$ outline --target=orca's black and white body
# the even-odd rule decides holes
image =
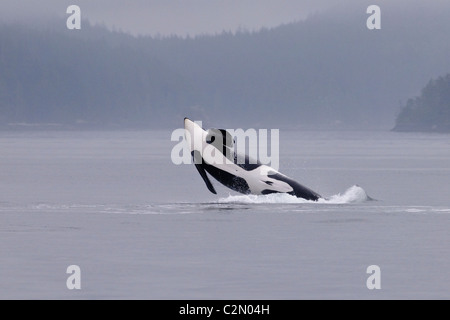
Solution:
[[[253,163],[244,155],[239,155],[234,152],[233,147],[233,141],[230,134],[222,129],[210,129],[206,131],[196,123],[185,117],[184,122],[186,140],[188,144],[196,167],[207,187],[212,193],[217,194],[213,186],[206,173],[210,174],[218,181],[227,187],[235,191],[245,194],[250,194],[261,195],[275,193],[285,193],[293,195],[300,198],[317,201],[322,196],[302,185],[272,168],[259,162]],[[210,152],[203,152],[210,145],[214,145],[214,155]]]

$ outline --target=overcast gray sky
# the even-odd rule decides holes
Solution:
[[[235,31],[239,28],[254,30],[264,27],[273,27],[281,24],[304,19],[307,15],[330,7],[337,4],[336,0],[194,0],[45,0],[2,0],[0,6],[0,19],[6,21],[26,19],[30,21],[40,18],[51,16],[65,16],[67,7],[72,4],[76,4],[80,6],[83,17],[95,23],[103,23],[110,28],[114,27],[135,34],[167,34],[192,35],[206,33],[216,33],[225,30]]]
[[[66,10],[69,5],[75,4],[81,7],[82,18],[87,19],[91,22],[103,24],[109,28],[113,28],[134,34],[154,35],[158,34],[165,35],[175,34],[182,35],[195,35],[205,33],[212,34],[224,31],[235,31],[240,28],[252,31],[265,27],[274,27],[282,24],[305,19],[308,15],[325,10],[336,11],[357,9],[364,11],[364,7],[373,4],[380,5],[382,9],[394,6],[401,12],[408,7],[418,7],[438,5],[449,5],[450,0],[126,0],[0,0],[0,21],[25,20],[33,22],[37,19],[46,19],[50,17],[68,17]]]

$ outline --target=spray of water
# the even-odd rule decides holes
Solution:
[[[317,201],[310,201],[287,194],[277,193],[266,195],[231,195],[225,198],[221,198],[217,201],[220,203],[234,203],[257,204],[285,204],[306,203],[329,204],[340,204],[361,203],[367,201],[372,200],[367,194],[364,189],[356,185],[354,185],[348,189],[342,194],[337,194],[326,198],[322,198]]]

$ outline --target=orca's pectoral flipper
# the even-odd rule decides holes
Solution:
[[[193,151],[192,154],[193,161],[196,168],[203,179],[209,191],[210,191],[214,194],[218,194],[217,193],[207,175],[205,170],[202,166],[203,159],[198,151]]]
[[[202,164],[195,164],[195,166],[206,184],[207,187],[209,191],[210,191],[214,194],[218,194],[217,193],[207,175],[205,169],[200,165]]]

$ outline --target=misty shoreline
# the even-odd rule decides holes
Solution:
[[[64,19],[44,27],[15,24],[0,24],[0,130],[49,130],[120,129],[138,128],[145,129],[180,127],[180,119],[186,116],[217,126],[246,128],[251,127],[290,128],[305,130],[392,130],[395,120],[409,98],[416,96],[427,81],[449,72],[450,43],[445,41],[450,24],[446,14],[450,8],[421,8],[411,6],[405,14],[395,7],[383,19],[383,29],[373,31],[367,29],[359,11],[322,12],[301,21],[252,32],[225,33],[191,38],[169,37],[137,37],[84,23],[82,29],[75,32],[65,29]],[[431,21],[424,21],[424,13]],[[422,21],[418,25],[411,21]]]

